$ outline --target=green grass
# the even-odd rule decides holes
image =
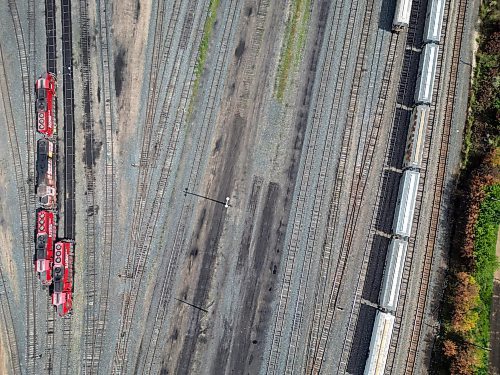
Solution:
[[[477,310],[479,318],[476,328],[472,331],[471,341],[483,347],[489,347],[490,335],[490,319],[494,272],[498,267],[498,261],[495,254],[496,250],[497,235],[500,222],[500,184],[496,184],[486,188],[486,196],[482,204],[478,220],[476,226],[476,233],[474,251],[476,262],[476,269],[473,275],[480,287],[480,300]],[[480,364],[476,370],[475,374],[488,375],[488,361],[489,351],[480,350],[481,359]]]
[[[491,147],[500,147],[500,138],[495,127],[496,119],[494,114],[500,110],[500,77],[497,72],[500,61],[500,55],[496,53],[492,36],[500,20],[500,8],[498,2],[490,0],[483,3],[480,8],[480,17],[481,21],[479,38],[478,39],[479,49],[476,55],[476,65],[474,71],[474,77],[470,93],[469,112],[465,132],[462,163],[462,168],[466,169],[475,157],[482,154],[485,148]]]
[[[292,6],[292,13],[287,23],[285,41],[280,53],[280,59],[275,87],[275,96],[281,103],[289,80],[289,73],[298,66],[301,60],[303,51],[305,45],[310,17],[310,0],[295,0]]]
[[[196,97],[199,89],[200,81],[204,68],[208,54],[209,45],[217,15],[217,10],[220,4],[220,0],[210,0],[207,17],[204,24],[203,33],[199,48],[194,70],[195,79],[193,85],[193,90],[192,99],[190,103],[188,113],[191,114],[192,112],[194,100]]]

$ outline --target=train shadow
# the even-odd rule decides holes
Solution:
[[[390,239],[386,237],[378,235],[375,235],[373,240],[367,272],[362,293],[362,298],[371,302],[377,304],[383,276],[387,251]]]
[[[400,107],[396,108],[392,131],[391,130],[390,146],[388,152],[387,165],[394,168],[401,169],[403,165],[403,160],[405,151],[405,147],[401,147],[401,145],[406,145],[406,141],[408,132],[408,126],[410,122],[411,114],[412,110]]]
[[[347,373],[354,375],[361,375],[364,373],[364,369],[369,352],[369,347],[374,323],[377,310],[370,306],[362,304],[360,310],[352,345],[347,366]]]
[[[380,9],[378,28],[384,30],[388,31],[392,31],[392,26],[397,0],[382,0],[381,11]]]
[[[382,190],[385,194],[382,194],[376,215],[377,215],[375,226],[377,230],[387,233],[392,233],[392,224],[397,201],[397,198],[401,174],[392,170],[384,170],[382,178]]]

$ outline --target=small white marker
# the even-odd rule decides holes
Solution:
[[[229,202],[230,198],[228,197],[226,197],[226,202],[225,207],[228,208],[229,206]]]

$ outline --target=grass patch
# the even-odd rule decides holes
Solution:
[[[479,300],[476,309],[478,316],[478,321],[476,327],[471,333],[471,341],[482,347],[489,347],[490,335],[490,320],[491,306],[493,291],[493,281],[494,273],[498,266],[498,261],[496,257],[496,245],[498,229],[500,222],[500,184],[496,184],[486,188],[486,195],[481,207],[476,226],[476,232],[474,253],[476,264],[476,270],[473,275],[479,286]],[[488,375],[488,360],[489,352],[483,350],[479,351],[480,359],[475,373]]]
[[[441,316],[441,331],[434,355],[433,372],[442,373],[488,375],[490,338],[490,320],[494,273],[498,265],[495,253],[497,236],[500,220],[500,137],[499,133],[500,103],[500,32],[497,27],[500,16],[499,4],[494,0],[487,0],[481,6],[480,15],[481,21],[479,43],[473,81],[470,92],[469,105],[464,136],[461,171],[457,188],[455,192],[454,224],[450,255],[450,267]]]
[[[207,17],[204,24],[203,33],[199,48],[194,70],[195,79],[193,85],[193,90],[192,99],[190,103],[189,108],[188,114],[192,114],[194,99],[197,95],[199,88],[201,76],[203,72],[206,61],[208,54],[209,45],[217,15],[217,10],[220,4],[220,0],[210,0]]]
[[[310,0],[295,0],[292,5],[292,12],[287,22],[286,31],[285,42],[281,50],[275,86],[275,95],[278,100],[282,102],[289,79],[288,79],[290,72],[294,70],[300,63],[307,36],[307,31],[310,19]]]

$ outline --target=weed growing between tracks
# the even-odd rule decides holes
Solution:
[[[288,77],[291,70],[298,66],[301,59],[303,50],[305,43],[310,17],[310,0],[295,0],[291,6],[293,7],[292,12],[288,20],[286,30],[285,42],[281,50],[277,76],[275,86],[275,94],[278,100],[282,101],[288,81]]]
[[[469,111],[463,148],[462,170],[459,182],[455,206],[456,217],[450,262],[450,271],[442,315],[441,339],[434,355],[434,365],[436,370],[454,374],[488,374],[488,366],[490,341],[490,317],[493,287],[493,275],[498,265],[495,254],[496,240],[500,219],[500,136],[498,127],[500,115],[500,33],[495,26],[500,18],[500,10],[494,1],[487,1],[481,9],[481,34],[473,83],[470,95]]]
[[[196,98],[200,83],[201,76],[204,69],[205,64],[208,54],[210,40],[217,15],[217,10],[220,4],[220,0],[210,0],[207,17],[205,21],[202,38],[200,44],[196,62],[194,69],[195,80],[193,84],[192,100],[191,100],[188,113],[191,114],[192,112],[194,102],[194,98]]]

